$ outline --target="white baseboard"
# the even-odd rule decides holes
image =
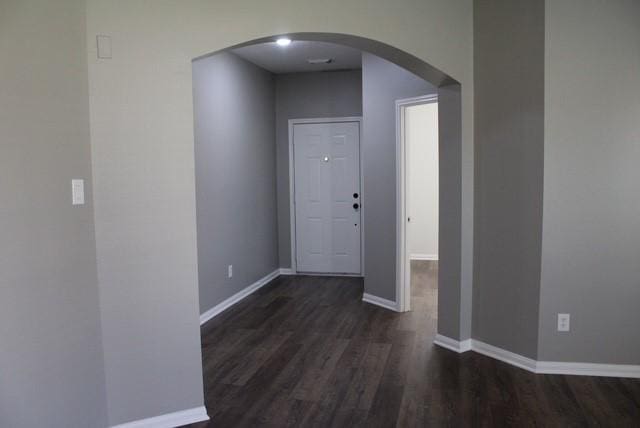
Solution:
[[[198,422],[209,420],[206,409],[204,406],[199,407],[148,418],[129,422],[112,426],[112,428],[173,428]]]
[[[471,349],[471,339],[460,341],[438,334],[437,334],[433,342],[437,345],[456,352],[460,353],[465,352]]]
[[[200,325],[202,325],[233,305],[259,289],[280,275],[282,270],[277,269],[276,270],[255,282],[239,292],[226,299],[212,308],[200,315]]]
[[[565,362],[539,361],[494,346],[475,339],[468,339],[464,341],[460,341],[438,334],[434,340],[435,344],[444,348],[460,353],[465,352],[470,350],[537,374],[583,375],[588,376],[597,376],[631,378],[640,378],[640,365],[601,364],[597,363]]]
[[[362,278],[364,276],[361,274],[339,273],[330,273],[308,272],[294,272],[293,275],[305,276],[309,276],[332,277],[348,277],[346,278],[358,277]]]
[[[427,260],[438,261],[438,255],[436,254],[424,254],[416,253],[414,254],[410,254],[410,259],[413,260]]]
[[[367,293],[363,293],[362,301],[372,304],[394,311],[398,312],[398,306],[396,302],[392,301],[372,295]]]
[[[619,378],[640,378],[640,365],[605,364],[591,363],[557,362],[545,361],[537,361],[536,373],[545,374],[583,375],[588,376],[621,377]]]
[[[536,361],[527,357],[493,346],[477,340],[472,340],[471,349],[476,352],[493,358],[515,366],[527,370],[536,374]]]
[[[297,272],[290,268],[280,268],[280,275],[288,275],[311,276],[316,276],[339,277],[363,277],[363,275],[361,274],[334,273],[301,272]]]

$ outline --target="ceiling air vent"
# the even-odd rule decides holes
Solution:
[[[308,63],[313,65],[322,64],[329,64],[333,62],[334,60],[331,58],[316,58],[312,59],[307,59],[307,61]]]

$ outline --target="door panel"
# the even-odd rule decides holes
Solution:
[[[296,124],[293,128],[294,172],[294,191],[297,270],[301,272],[320,273],[344,273],[357,274],[361,273],[360,245],[361,239],[360,208],[354,208],[355,203],[360,204],[359,122],[338,123]]]

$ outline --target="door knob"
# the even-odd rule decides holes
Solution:
[[[357,210],[359,208],[359,204],[358,203],[354,203],[353,206],[353,208]]]

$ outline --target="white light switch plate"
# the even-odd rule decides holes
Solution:
[[[564,314],[560,313],[559,315],[558,313],[558,321],[557,330],[560,332],[566,332],[570,331],[570,314]]]
[[[85,203],[84,190],[84,179],[72,179],[72,205],[82,205]]]
[[[111,37],[103,35],[96,36],[97,48],[97,57],[103,59],[112,59],[112,50]]]

